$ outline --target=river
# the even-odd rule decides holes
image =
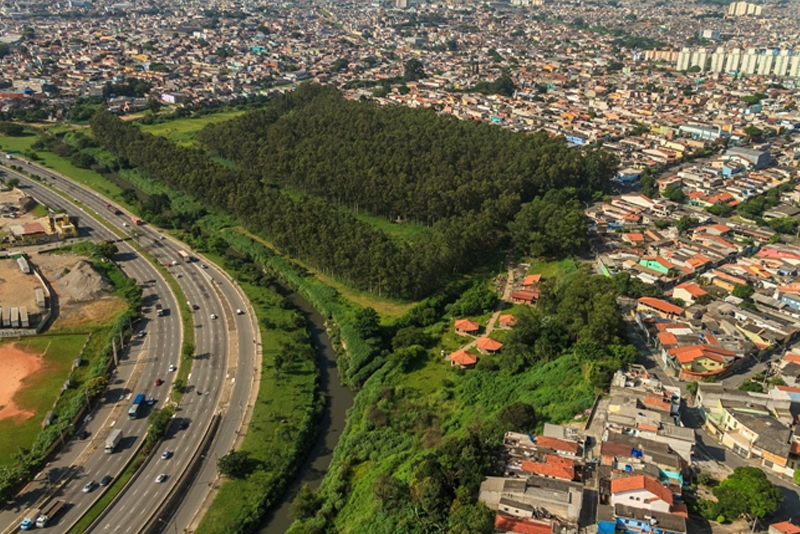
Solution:
[[[308,322],[312,340],[317,350],[320,373],[320,385],[327,397],[327,404],[319,427],[317,440],[279,506],[268,513],[260,527],[259,534],[284,534],[293,522],[289,517],[289,506],[302,485],[307,484],[312,489],[318,488],[328,469],[335,448],[345,427],[346,412],[353,405],[353,392],[341,385],[336,364],[336,354],[324,326],[324,318],[298,293],[279,286],[276,290],[291,302],[294,307],[303,313]]]

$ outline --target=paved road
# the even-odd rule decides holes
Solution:
[[[166,307],[175,308],[176,304],[165,282],[151,264],[142,258],[125,243],[120,243],[117,260],[126,274],[140,281],[154,281],[143,286],[144,316],[135,328],[146,333],[145,338],[134,338],[127,350],[121,354],[120,364],[101,405],[84,428],[91,433],[90,440],[86,442],[76,440],[68,444],[41,474],[12,505],[0,511],[0,524],[3,530],[16,527],[26,511],[46,498],[48,488],[60,487],[56,495],[66,498],[70,505],[59,514],[57,523],[52,524],[55,533],[82,514],[101,493],[97,490],[87,494],[80,492],[83,485],[90,480],[98,481],[107,474],[116,475],[130,458],[137,443],[143,436],[146,428],[146,410],[141,419],[128,420],[127,412],[133,392],[159,396],[147,385],[153,385],[149,377],[166,372],[167,360],[176,360],[180,352],[181,328],[178,314],[157,318],[153,308],[154,302],[160,302]],[[55,208],[62,207],[81,216],[82,231],[95,239],[114,239],[113,234],[74,205],[33,181],[19,175],[22,185],[41,201]],[[112,428],[123,428],[124,438],[116,454],[103,454],[104,439]]]
[[[225,414],[211,456],[219,457],[232,448],[242,420],[248,409],[254,375],[258,336],[254,314],[241,291],[226,275],[211,264],[192,262],[170,267],[190,302],[198,308],[193,314],[196,339],[197,355],[178,417],[191,423],[187,429],[179,430],[175,424],[169,431],[163,447],[175,451],[174,457],[163,461],[157,454],[144,466],[139,477],[127,488],[125,494],[112,508],[97,530],[125,532],[136,532],[174,485],[199,442],[213,413],[220,410]],[[108,220],[120,228],[130,220],[130,214],[112,215],[105,208],[107,200],[71,181],[46,169],[29,167],[28,171],[52,180],[51,184],[62,188],[84,205],[99,213],[109,214]],[[187,250],[183,244],[161,236],[159,232],[145,225],[136,229],[139,233],[138,242],[166,264],[179,259],[178,250]],[[210,489],[207,484],[195,484],[183,498],[183,505],[175,520],[176,528],[184,529]],[[178,363],[174,357],[153,375],[168,380],[168,363]],[[216,474],[215,462],[209,462],[199,480]],[[168,475],[166,483],[156,485],[153,479],[162,472]],[[160,318],[177,317],[177,308],[172,306],[176,313]],[[235,314],[237,309],[244,310],[242,315]],[[16,164],[27,165],[17,159]],[[220,318],[211,319],[212,313]]]

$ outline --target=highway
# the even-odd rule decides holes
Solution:
[[[172,488],[190,459],[213,414],[219,410],[224,414],[217,441],[209,456],[218,457],[230,450],[247,407],[255,370],[257,327],[253,313],[243,294],[224,273],[202,260],[168,267],[195,309],[193,313],[196,353],[193,369],[175,423],[170,428],[161,449],[150,458],[96,527],[94,531],[137,532]],[[171,379],[169,364],[179,364],[180,336],[168,333],[180,331],[177,307],[165,285],[153,268],[126,245],[120,244],[120,258],[125,266],[134,259],[147,265],[150,270],[130,274],[140,280],[156,280],[148,294],[148,318],[157,329],[143,338],[144,345],[153,344],[164,357],[148,356],[149,365],[143,368],[137,392],[166,399]],[[108,200],[52,171],[15,159],[14,164],[42,177],[74,199],[79,207],[86,206],[120,229],[131,231],[130,214],[116,215],[105,209]],[[99,452],[85,463],[85,476],[78,477],[64,488],[63,494],[74,506],[62,515],[54,532],[74,521],[99,492],[84,494],[79,491],[85,482],[108,468],[109,455]],[[178,250],[189,249],[146,225],[137,228],[137,242],[164,264],[180,261]],[[209,491],[208,484],[187,491],[174,523],[182,531]],[[33,196],[56,207],[63,206],[80,215],[85,228],[89,219],[73,207],[65,206],[64,200],[34,181],[22,179],[26,185],[31,185]],[[134,425],[129,431],[143,437],[145,417],[137,421],[125,421],[125,425]],[[96,224],[90,224],[98,239],[113,238],[106,229]],[[152,308],[157,301],[172,313],[156,318]],[[203,475],[210,476],[216,472],[215,462],[206,462]],[[160,451],[167,448],[175,453],[170,459],[161,460]],[[154,479],[163,472],[168,477],[158,485]],[[161,387],[154,384],[156,377],[166,381]],[[245,311],[242,315],[235,314],[237,309]],[[166,332],[167,325],[173,325],[170,331]],[[161,328],[166,327],[162,340]]]

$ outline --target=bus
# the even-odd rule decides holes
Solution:
[[[135,419],[138,417],[141,407],[145,401],[145,395],[140,392],[135,398],[129,410],[128,415],[129,419]]]
[[[182,250],[181,249],[178,253],[182,261],[187,262],[191,262],[193,261],[193,257],[189,254],[186,252]]]

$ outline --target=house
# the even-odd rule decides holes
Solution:
[[[509,501],[545,509],[553,516],[563,521],[575,524],[578,520],[583,506],[583,485],[579,483],[533,475],[523,479],[516,478],[488,477],[481,483],[479,496],[479,500],[491,509],[508,513],[504,508]]]
[[[522,472],[541,476],[547,478],[552,478],[570,481],[578,479],[575,462],[573,459],[566,458],[553,454],[545,454],[544,462],[522,461],[520,467]]]
[[[538,300],[539,294],[538,290],[534,291],[530,290],[522,290],[520,291],[516,291],[511,293],[511,299],[514,304],[523,304],[530,305],[535,304]]]
[[[740,357],[737,353],[707,344],[700,343],[695,345],[680,346],[667,351],[674,368],[679,369],[679,379],[693,381],[713,376],[719,376],[725,373]]]
[[[541,274],[531,274],[527,275],[523,282],[522,287],[526,290],[530,290],[537,285],[541,280]]]
[[[728,149],[724,156],[727,159],[733,160],[742,164],[749,169],[761,169],[770,165],[770,155],[768,151],[762,151],[736,147]]]
[[[517,321],[515,316],[510,314],[499,315],[498,322],[498,326],[502,328],[509,328],[515,325]]]
[[[797,526],[787,521],[783,521],[785,522],[775,523],[770,525],[768,530],[768,534],[800,534],[800,527]]]
[[[611,480],[610,501],[611,505],[615,506],[619,504],[630,507],[643,509],[656,512],[669,513],[674,505],[674,497],[671,490],[652,477],[641,475],[635,475]]]
[[[462,350],[453,352],[450,356],[451,366],[455,366],[458,365],[461,369],[465,369],[474,367],[477,361],[477,356]]]
[[[535,534],[553,534],[553,529],[552,523],[540,520],[523,520],[516,517],[512,518],[500,513],[495,517],[494,530],[495,533]]]
[[[694,304],[695,300],[707,294],[700,286],[692,282],[684,282],[675,287],[673,291],[673,298],[682,300],[689,305]]]
[[[624,532],[651,532],[654,534],[687,534],[686,518],[677,514],[658,512],[621,504],[614,505],[614,514],[617,530]]]
[[[491,338],[486,337],[482,337],[476,341],[476,345],[481,353],[486,354],[495,353],[501,349],[503,345],[502,343],[498,341]]]
[[[455,321],[455,330],[458,335],[476,335],[480,329],[480,324],[476,322],[472,321],[468,319],[463,319]]]
[[[674,265],[665,259],[660,257],[645,257],[639,261],[639,264],[646,268],[654,270],[663,275],[667,275],[671,269],[675,269]]]
[[[642,297],[638,299],[637,312],[646,315],[654,315],[666,319],[682,316],[684,312],[683,308],[663,300],[651,297]]]

